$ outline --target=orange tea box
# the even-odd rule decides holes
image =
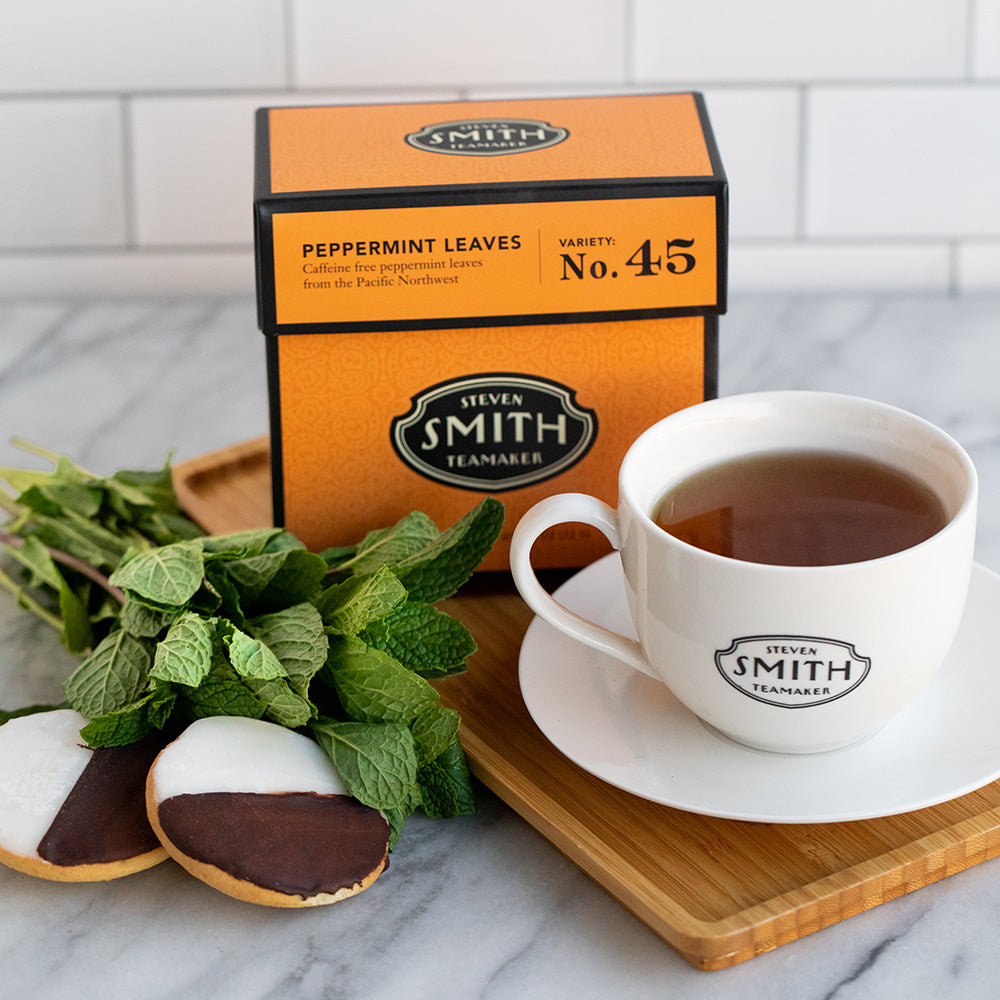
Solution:
[[[255,225],[259,323],[267,341],[275,518],[315,550],[357,542],[364,533],[420,508],[444,528],[489,493],[506,503],[505,533],[483,568],[506,569],[510,532],[527,507],[554,492],[587,491],[614,503],[617,469],[629,443],[650,423],[716,393],[718,316],[726,308],[727,184],[699,93],[604,97],[261,109],[257,118]],[[582,566],[607,549],[602,536],[583,526],[563,526],[536,545],[537,565]]]

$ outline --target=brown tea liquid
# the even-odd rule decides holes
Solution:
[[[701,549],[740,560],[759,563],[805,566],[850,563],[881,557],[921,543],[945,526],[947,519],[942,502],[932,490],[916,478],[871,459],[854,455],[811,451],[764,452],[727,461],[694,474],[670,489],[661,499],[653,513],[654,521],[667,532]]]

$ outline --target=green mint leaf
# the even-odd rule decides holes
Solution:
[[[107,532],[98,525],[72,516],[55,518],[44,515],[34,515],[22,533],[24,537],[34,536],[47,546],[61,550],[82,560],[99,570],[111,571],[118,563],[127,549],[127,543]]]
[[[50,517],[58,517],[61,512],[60,505],[50,497],[47,488],[47,484],[31,485],[18,496],[18,503],[37,513]]]
[[[354,635],[373,622],[385,617],[406,598],[406,590],[391,570],[384,566],[372,573],[351,577],[326,589],[315,601],[324,623],[334,632],[345,635]]]
[[[387,811],[396,810],[409,814],[419,802],[419,791],[416,784],[417,764],[412,735],[406,726],[392,723],[338,722],[321,718],[311,726],[312,733],[335,765],[349,793],[365,805]]]
[[[318,593],[327,570],[326,564],[320,556],[309,552],[303,546],[273,553],[282,557],[277,570],[252,605],[253,614],[266,613],[309,600]]]
[[[234,628],[231,635],[226,638],[229,661],[241,677],[263,680],[268,680],[285,677],[285,671],[279,659],[265,643],[249,635],[238,628]]]
[[[149,679],[150,653],[146,645],[121,629],[108,635],[77,668],[65,683],[65,692],[71,706],[87,718],[93,718],[117,711],[140,699],[146,691]]]
[[[88,472],[74,462],[68,456],[55,456],[55,467],[52,477],[53,481],[58,481],[68,483],[91,483],[99,481],[97,477]]]
[[[211,668],[213,651],[214,623],[196,614],[184,613],[170,626],[165,636],[157,645],[150,675],[162,681],[197,687],[207,675]]]
[[[266,645],[279,661],[292,689],[303,696],[307,696],[310,682],[314,676],[325,664],[328,652],[328,641],[319,611],[310,603],[301,603],[284,610],[253,619],[245,625],[250,635]]]
[[[370,624],[358,633],[357,637],[370,646],[382,649],[386,652],[390,652],[384,645],[388,640],[389,628],[387,622],[389,618],[383,618]]]
[[[374,628],[365,631],[361,636],[369,645],[384,651],[410,669],[424,677],[439,678],[462,672],[466,669],[466,660],[478,649],[475,641],[465,626],[458,620],[428,604],[407,600]]]
[[[51,498],[58,507],[65,511],[72,511],[82,517],[89,519],[96,517],[101,508],[103,500],[103,493],[101,489],[95,486],[81,483],[53,482],[41,488],[44,493]]]
[[[224,563],[225,571],[230,577],[242,600],[253,601],[263,591],[280,566],[281,557],[274,554],[257,553],[249,556],[233,559]]]
[[[71,509],[62,508],[57,522],[76,533],[78,537],[103,550],[108,553],[113,553],[119,560],[134,544],[113,520],[106,522],[101,518],[88,518]]]
[[[206,568],[205,589],[215,595],[217,605],[215,609],[219,617],[226,618],[238,626],[243,627],[245,619],[241,605],[241,594],[232,579],[226,571],[224,566],[208,561]]]
[[[8,483],[15,493],[22,494],[33,487],[50,482],[52,473],[40,470],[22,469],[14,467],[0,467],[0,478]]]
[[[220,535],[206,536],[204,540],[204,551],[214,556],[229,559],[243,559],[262,554],[273,539],[282,533],[283,529],[275,527],[269,528],[249,529]]]
[[[264,706],[266,715],[275,722],[288,728],[297,729],[303,727],[316,716],[316,711],[312,703],[305,697],[295,692],[285,678],[262,679],[249,677],[244,679],[245,685]]]
[[[104,492],[104,499],[111,510],[119,517],[127,521],[131,521],[149,509],[156,506],[156,502],[148,492],[135,483],[129,482],[119,474],[106,478],[101,481]]]
[[[505,512],[504,504],[494,498],[487,497],[424,549],[408,556],[393,567],[412,600],[432,604],[451,595],[467,581],[496,541],[503,527]]]
[[[90,720],[81,731],[81,735],[88,745],[95,748],[128,745],[141,739],[153,731],[165,728],[176,702],[176,695],[170,685],[154,683],[153,688],[141,699],[116,711]]]
[[[351,718],[367,722],[410,722],[422,711],[437,702],[438,694],[427,681],[410,671],[384,652],[369,647],[357,638],[336,636],[331,638],[327,670],[342,705]]]
[[[134,528],[154,544],[164,545],[205,536],[201,528],[184,515],[160,511],[149,511],[139,515],[134,522]]]
[[[206,574],[199,588],[187,604],[185,609],[199,613],[207,617],[220,616],[223,603],[223,596],[214,584],[211,578]]]
[[[176,514],[180,510],[174,487],[170,459],[168,458],[161,467],[153,470],[137,469],[119,469],[111,476],[102,480],[102,484],[109,493],[116,493],[126,503],[134,508],[149,507],[165,513]]]
[[[43,584],[58,590],[62,582],[62,576],[44,544],[37,537],[27,537],[22,546],[6,548],[7,553],[29,570],[32,576],[31,585],[35,586]]]
[[[62,621],[62,637],[65,647],[72,653],[83,653],[92,646],[94,639],[90,616],[84,599],[70,587],[66,580],[60,574],[58,588],[60,614]],[[82,588],[83,594],[89,594],[90,587],[88,583]]]
[[[476,813],[474,791],[465,756],[457,738],[433,761],[420,767],[418,774],[422,808],[427,815],[433,818],[451,818],[462,815],[472,815]]]
[[[159,606],[184,607],[201,587],[204,576],[204,564],[201,539],[192,539],[140,552],[124,561],[110,576],[110,582]]]
[[[112,630],[117,626],[122,605],[110,595],[101,597],[101,591],[95,587],[91,587],[91,599],[87,599],[81,593],[81,597],[91,608],[90,619],[94,632],[94,640],[91,646],[92,648]],[[95,593],[100,602],[97,608],[93,610],[93,597]]]
[[[410,813],[408,810],[398,809],[383,810],[389,825],[388,851],[392,852],[395,848],[401,836],[404,824]]]
[[[413,721],[410,728],[414,738],[418,762],[422,766],[436,760],[458,737],[461,719],[458,711],[439,705],[434,705],[422,711]]]
[[[357,544],[348,546],[334,547],[326,549],[320,554],[330,569],[336,569],[357,554],[358,548]]]
[[[373,572],[384,566],[394,566],[415,555],[426,550],[438,540],[440,531],[430,517],[421,511],[414,511],[403,518],[393,526],[374,530],[368,533],[359,545],[355,547],[353,557],[337,562],[338,568],[349,568],[353,574],[358,575]],[[330,550],[330,560],[336,560],[336,550]]]
[[[260,718],[264,715],[265,705],[249,688],[225,659],[217,653],[213,658],[211,670],[197,687],[183,692],[182,696],[191,716],[195,719],[220,715]]]
[[[322,558],[307,551],[302,547],[284,548],[230,561],[225,564],[226,570],[238,589],[243,606],[249,612],[252,607],[256,613],[264,613],[307,600],[317,591],[326,572],[326,565]]]
[[[106,506],[125,523],[136,527],[145,535],[160,545],[201,536],[205,533],[181,511],[174,488],[172,470],[169,457],[159,470],[141,470],[123,469],[100,481],[105,493]]]
[[[70,524],[80,537],[86,539],[95,546],[101,548],[110,553],[115,553],[120,560],[131,547],[133,542],[114,526],[107,526],[96,519],[87,518],[72,510],[64,510],[61,517],[61,521],[65,526]]]
[[[175,620],[180,613],[176,609],[166,610],[157,610],[133,600],[127,600],[121,608],[119,619],[122,628],[130,634],[138,638],[155,638]]]
[[[80,731],[81,737],[88,746],[96,748],[128,745],[139,740],[153,732],[154,728],[149,720],[145,702],[102,716],[88,722]]]
[[[307,551],[306,546],[296,536],[289,532],[282,530],[277,532],[266,542],[264,552],[277,552],[293,550]]]
[[[160,729],[164,728],[169,720],[177,700],[177,691],[172,685],[153,679],[151,683],[151,695],[148,705],[149,718],[154,727]]]
[[[100,489],[76,482],[68,483],[50,480],[49,482],[33,485],[18,496],[18,503],[46,516],[59,517],[65,512],[72,512],[84,518],[90,519],[96,517],[101,507],[103,495]]]
[[[316,707],[317,715],[339,720],[345,720],[348,716],[341,703],[334,687],[330,671],[322,668],[315,676],[309,688],[308,697],[311,703]]]

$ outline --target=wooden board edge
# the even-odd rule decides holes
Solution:
[[[541,788],[534,789],[535,799],[531,801],[513,791],[518,783],[504,777],[510,768],[506,761],[472,731],[464,726],[461,737],[473,775],[516,812],[582,871],[695,967],[706,968],[701,952],[714,932],[712,924],[701,921],[675,902],[644,886],[646,880],[640,877],[628,888],[611,875],[602,854],[586,848],[589,837],[579,829],[577,821]]]
[[[473,732],[462,732],[471,772],[581,870],[699,971],[716,971],[729,968],[1000,855],[1000,807],[913,841],[906,846],[868,859],[859,864],[740,911],[718,921],[703,921],[661,894],[636,871],[629,880],[611,878],[602,855],[586,849],[587,836],[577,836],[576,821],[540,789],[535,789],[536,802],[514,793],[516,783],[505,779],[506,762]]]

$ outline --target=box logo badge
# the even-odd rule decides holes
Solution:
[[[575,390],[547,378],[516,373],[478,373],[452,379],[431,386],[412,397],[410,411],[391,420],[392,446],[402,461],[419,474],[438,482],[464,489],[489,492],[513,490],[555,477],[580,461],[590,449],[597,435],[597,417],[593,410],[576,404]]]
[[[799,708],[820,705],[843,697],[858,687],[869,674],[871,659],[858,654],[852,643],[822,638],[788,635],[764,635],[738,638],[726,649],[715,652],[716,666],[727,681],[742,693],[758,701],[784,708]]]
[[[553,146],[564,141],[570,135],[567,129],[538,120],[501,118],[497,119],[472,119],[427,125],[419,131],[405,135],[406,142],[420,150],[453,155],[476,156],[498,156],[537,150]]]

